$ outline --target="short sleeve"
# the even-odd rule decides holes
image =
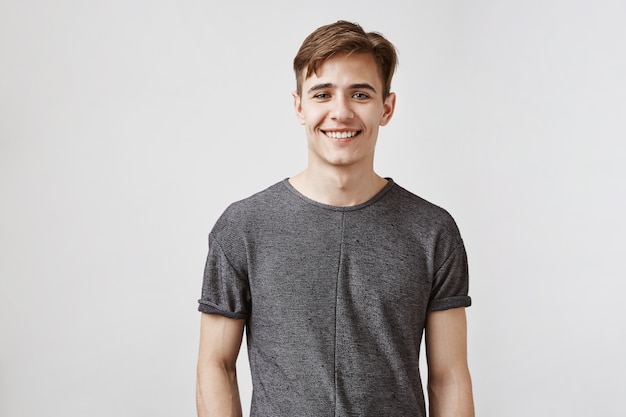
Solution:
[[[431,295],[428,308],[429,312],[461,307],[469,307],[471,304],[471,299],[468,295],[469,285],[468,268],[467,257],[464,245],[461,242],[455,247],[435,273],[434,279],[432,284]]]
[[[201,299],[200,297],[198,310],[205,313],[222,315],[230,318],[245,319],[250,315],[250,294],[247,276],[243,267],[234,265],[231,261],[217,238],[211,233],[209,237],[209,249],[204,272]]]

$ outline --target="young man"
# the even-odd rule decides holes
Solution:
[[[474,415],[470,377],[467,364],[465,307],[469,306],[466,253],[455,222],[448,213],[374,173],[373,165],[378,129],[389,122],[394,112],[395,94],[389,90],[397,59],[393,45],[377,33],[365,33],[359,25],[342,21],[316,29],[304,42],[294,60],[298,90],[293,94],[296,116],[305,129],[308,143],[308,165],[304,171],[230,207],[222,215],[209,235],[209,251],[199,309],[202,313],[197,396],[198,416],[241,416],[235,364],[245,327],[253,384],[251,415],[260,417],[401,416],[427,416],[419,369],[420,342],[425,329],[430,415],[434,417],[465,417]]]

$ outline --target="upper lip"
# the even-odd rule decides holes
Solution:
[[[327,133],[337,133],[341,134],[342,133],[353,133],[357,134],[361,132],[361,130],[356,128],[352,129],[347,128],[344,128],[340,129],[321,129],[322,132]]]
[[[327,132],[356,132],[360,131],[360,129],[354,128],[330,128],[326,129],[321,129],[322,131]]]

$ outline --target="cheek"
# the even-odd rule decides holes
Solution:
[[[304,124],[311,128],[314,128],[321,124],[324,119],[323,113],[319,112],[308,111],[304,119]]]

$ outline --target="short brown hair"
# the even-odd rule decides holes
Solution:
[[[301,95],[302,82],[313,73],[317,73],[320,66],[326,61],[336,55],[344,53],[349,54],[355,53],[370,54],[376,61],[383,84],[383,100],[390,94],[391,82],[397,63],[397,56],[395,47],[382,34],[375,32],[366,33],[359,24],[340,20],[334,23],[320,27],[310,34],[304,41],[294,59],[294,68],[297,85],[297,93]]]

